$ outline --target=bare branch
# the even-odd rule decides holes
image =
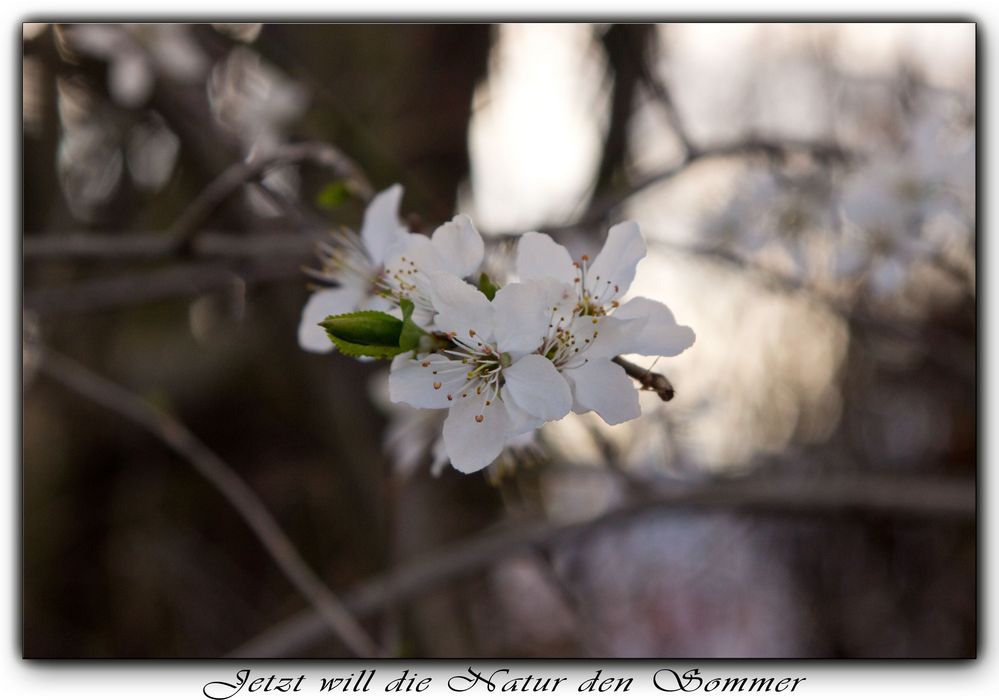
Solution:
[[[796,154],[804,154],[818,162],[827,163],[844,163],[850,161],[854,156],[833,142],[749,137],[695,149],[688,152],[680,162],[646,175],[624,188],[609,192],[595,199],[581,218],[569,224],[545,226],[536,229],[555,235],[580,230],[603,223],[622,203],[650,187],[671,180],[686,171],[693,163],[704,160],[737,156],[749,157],[760,156],[777,161],[783,161]],[[500,237],[514,237],[514,234],[500,234]]]
[[[350,159],[330,144],[309,142],[280,145],[272,154],[245,162],[238,162],[228,167],[195,198],[171,227],[168,234],[172,241],[172,251],[183,252],[188,250],[192,240],[209,216],[229,197],[243,186],[259,179],[270,169],[291,164],[310,162],[329,169],[340,177],[348,178],[352,182],[363,199],[368,200],[373,196],[373,190],[360,168]]]
[[[25,261],[80,260],[158,260],[174,256],[173,241],[161,232],[128,231],[109,234],[76,232],[25,236],[22,251]],[[307,257],[314,250],[314,243],[296,231],[284,231],[275,233],[244,233],[201,232],[192,242],[190,253],[194,258],[229,259],[288,257]]]
[[[237,272],[217,263],[197,263],[179,264],[165,268],[86,280],[66,285],[30,290],[25,293],[23,307],[43,316],[101,311],[180,297],[188,297],[233,288],[243,289],[250,285],[301,278],[301,269],[293,260],[262,260]]]
[[[346,607],[307,564],[260,500],[235,471],[182,424],[125,389],[96,374],[73,360],[45,347],[41,352],[41,372],[79,395],[102,406],[151,433],[187,462],[226,498],[250,528],[286,577],[312,606],[318,621],[337,637],[357,656],[368,657],[380,655],[377,647]]]
[[[636,59],[640,68],[642,82],[663,109],[669,123],[686,154],[694,152],[696,148],[680,116],[668,85],[666,81],[654,67],[650,65],[652,57],[638,55]]]
[[[863,511],[886,517],[952,518],[967,521],[975,518],[975,481],[962,478],[880,473],[765,474],[648,489],[648,495],[587,522],[565,525],[537,522],[494,528],[378,577],[346,593],[344,602],[359,619],[377,612],[387,605],[411,599],[419,594],[502,562],[504,558],[527,549],[553,546],[593,532],[629,524],[642,517],[703,509],[717,509],[819,517]],[[300,612],[227,654],[237,658],[293,656],[326,638],[327,632],[313,611]]]

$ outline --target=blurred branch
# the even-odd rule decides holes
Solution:
[[[658,102],[665,112],[667,120],[686,154],[690,154],[696,150],[679,114],[670,89],[667,83],[660,73],[651,65],[653,57],[646,54],[637,56],[641,79],[644,85]]]
[[[607,60],[609,76],[612,80],[610,101],[609,120],[594,185],[596,191],[603,191],[623,177],[627,156],[629,126],[633,115],[636,90],[639,84],[654,33],[654,26],[647,24],[613,24],[603,33],[601,40]]]
[[[272,154],[243,162],[238,162],[230,166],[206,187],[188,206],[171,227],[168,234],[172,241],[172,249],[175,253],[188,252],[192,240],[209,216],[229,197],[243,186],[257,181],[269,170],[277,167],[308,162],[330,169],[335,175],[351,180],[358,194],[366,201],[373,196],[373,190],[360,168],[339,150],[326,143],[304,142],[278,146]]]
[[[22,251],[25,261],[82,260],[160,259],[175,256],[174,241],[161,232],[122,231],[110,234],[76,232],[25,236],[23,240]],[[202,232],[191,243],[190,254],[197,258],[241,259],[259,257],[270,258],[274,256],[306,258],[313,253],[314,242],[288,231],[277,233],[238,233]]]
[[[344,595],[344,604],[360,619],[377,612],[387,605],[409,599],[448,582],[501,563],[504,558],[530,548],[551,547],[598,530],[619,527],[646,516],[670,514],[689,509],[714,509],[799,515],[808,517],[863,512],[885,517],[953,518],[973,522],[976,510],[976,488],[973,480],[898,474],[844,473],[812,474],[765,474],[667,487],[650,486],[647,496],[586,522],[570,524],[536,522],[491,529],[433,555],[427,556],[358,586]],[[227,654],[239,658],[295,655],[326,638],[327,632],[313,611],[302,611]]]
[[[763,156],[773,161],[782,162],[795,155],[804,155],[820,163],[845,163],[854,159],[855,155],[832,142],[790,139],[777,139],[751,136],[729,142],[702,147],[690,151],[677,163],[646,175],[626,187],[617,189],[595,198],[583,216],[569,224],[541,226],[535,229],[554,235],[563,234],[584,229],[604,223],[613,212],[627,200],[652,186],[666,182],[682,174],[694,163],[715,158]],[[495,234],[494,238],[519,238],[519,232]]]
[[[814,285],[808,284],[804,278],[786,274],[738,254],[723,246],[707,245],[674,244],[663,241],[650,241],[650,245],[666,248],[682,253],[717,261],[756,276],[763,284],[786,293],[801,293],[839,317],[854,331],[863,330],[918,343],[926,357],[946,373],[974,379],[974,344],[944,328],[933,327],[887,315],[874,313]],[[926,332],[932,334],[932,338],[923,337]],[[967,368],[971,368],[972,375],[967,375]],[[969,286],[973,283],[965,276]],[[960,361],[952,361],[956,356]]]
[[[224,496],[248,525],[286,577],[314,608],[318,620],[358,657],[378,656],[379,650],[347,608],[306,563],[261,501],[232,468],[177,420],[158,410],[138,396],[98,375],[71,359],[47,348],[39,348],[41,355],[41,372],[81,396],[102,406],[151,433],[187,462]]]
[[[188,297],[238,287],[242,290],[250,285],[301,278],[301,268],[295,261],[259,260],[238,272],[218,263],[183,263],[164,268],[99,278],[63,285],[26,291],[23,300],[23,308],[43,315],[52,315],[101,311],[179,297]]]

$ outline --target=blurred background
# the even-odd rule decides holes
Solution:
[[[157,437],[97,400],[93,373],[185,426],[249,486],[323,582],[339,593],[387,654],[417,657],[967,657],[976,655],[976,29],[973,24],[429,25],[23,25],[23,653],[28,657],[349,656],[218,490]],[[508,260],[518,232],[546,230],[578,255],[598,252],[609,225],[629,217],[639,222],[650,246],[631,293],[658,298],[698,334],[693,349],[651,365],[677,389],[672,402],[643,391],[643,417],[611,429],[591,414],[550,424],[483,474],[429,473],[438,416],[388,404],[384,364],[303,352],[295,339],[317,241],[339,226],[358,227],[366,196],[397,181],[405,187],[403,212],[413,230],[429,231],[459,210],[472,216],[499,261]]]

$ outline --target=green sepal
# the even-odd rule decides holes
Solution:
[[[363,356],[384,359],[391,358],[403,351],[399,341],[403,330],[403,321],[383,312],[370,310],[365,310],[328,317],[319,324],[326,330],[327,335],[341,353],[353,357]]]
[[[413,350],[419,348],[423,337],[429,335],[426,331],[417,325],[412,319],[412,314],[415,307],[412,301],[407,299],[400,300],[400,307],[403,313],[403,321],[398,343],[400,350],[404,351]]]
[[[479,289],[487,298],[490,302],[494,299],[495,295],[499,288],[492,281],[485,272],[481,272],[478,284]]]

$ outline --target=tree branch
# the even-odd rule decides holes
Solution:
[[[609,192],[595,199],[584,216],[569,224],[542,226],[535,229],[554,235],[567,233],[583,229],[603,223],[617,207],[627,200],[652,186],[672,179],[686,171],[689,166],[698,161],[736,156],[762,156],[775,161],[783,161],[795,154],[804,154],[816,161],[826,163],[844,163],[854,159],[854,155],[832,142],[765,138],[753,136],[690,150],[680,162],[644,176],[624,188]],[[520,234],[500,234],[496,237],[513,238]]]
[[[71,359],[47,348],[40,348],[41,358],[40,371],[77,394],[100,405],[148,431],[186,461],[227,499],[250,528],[286,577],[312,606],[321,625],[340,639],[351,652],[362,658],[380,655],[377,647],[347,608],[308,565],[257,496],[233,469],[177,420],[161,412],[134,394],[98,375]]]
[[[82,260],[158,260],[175,256],[174,241],[161,232],[147,232],[132,231],[109,234],[76,232],[25,236],[23,240],[22,251],[25,261]],[[272,233],[238,233],[202,232],[191,242],[191,257],[213,259],[237,259],[284,257],[308,257],[314,249],[314,242],[292,230]]]
[[[261,260],[236,272],[221,264],[204,262],[180,264],[158,269],[87,280],[70,284],[26,291],[24,296],[23,307],[42,316],[93,312],[181,297],[190,297],[224,289],[301,278],[301,268],[293,261]]]
[[[232,164],[206,187],[188,206],[170,228],[168,234],[172,241],[170,246],[174,252],[185,252],[200,228],[217,207],[242,186],[259,179],[270,169],[281,166],[306,162],[310,162],[329,169],[340,177],[349,179],[354,185],[359,195],[366,201],[373,196],[373,189],[358,166],[340,151],[329,144],[314,142],[303,142],[281,145],[270,155]]]
[[[508,556],[530,548],[551,547],[595,531],[624,526],[646,516],[674,514],[681,511],[717,509],[817,517],[861,511],[884,517],[944,518],[974,520],[976,492],[975,482],[961,478],[879,473],[824,473],[813,474],[765,474],[646,489],[648,495],[587,522],[563,525],[546,522],[534,522],[489,529],[458,544],[405,565],[352,589],[344,597],[344,603],[359,619],[375,613],[387,605],[411,599],[424,592],[501,563]],[[313,611],[303,611],[272,627],[227,655],[238,658],[294,656],[326,638],[327,632]]]

